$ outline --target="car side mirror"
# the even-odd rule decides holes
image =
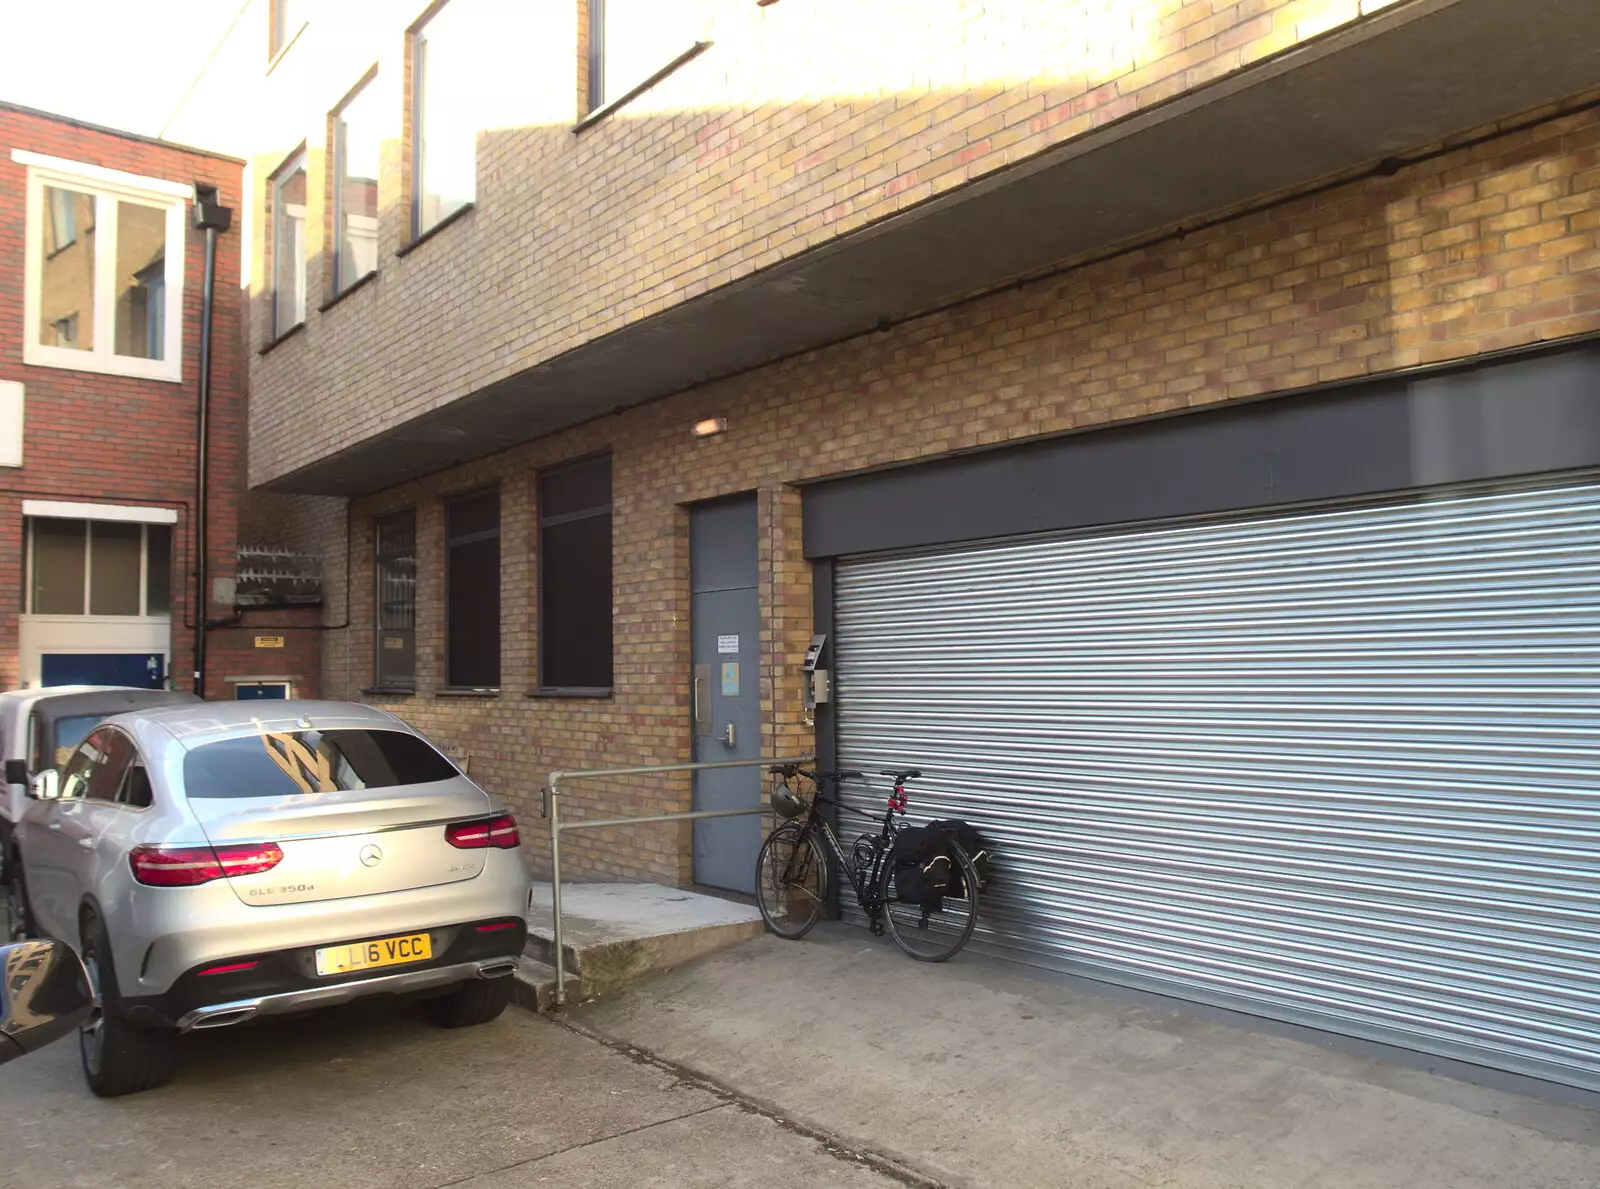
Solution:
[[[14,785],[27,785],[29,777],[26,761],[18,758],[5,760],[4,777],[6,783]]]
[[[47,769],[31,777],[28,787],[28,795],[33,799],[45,801],[60,799],[60,775],[55,769]]]
[[[70,946],[51,940],[29,940],[0,947],[0,1064],[34,1051],[76,1031],[90,1016],[93,1000],[84,966]]]

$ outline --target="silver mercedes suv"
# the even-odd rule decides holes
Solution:
[[[389,713],[355,703],[208,703],[119,715],[96,727],[61,769],[35,777],[17,834],[25,927],[76,945],[96,987],[100,1009],[82,1032],[83,1066],[92,1091],[109,1096],[150,1088],[170,1077],[177,1034],[384,993],[415,993],[434,1022],[452,1028],[497,1017],[511,999],[513,970],[525,944],[529,881],[515,820],[418,733]]]

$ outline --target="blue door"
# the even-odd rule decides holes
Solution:
[[[139,653],[123,654],[110,653],[106,654],[42,654],[41,659],[41,681],[44,686],[53,686],[78,684],[126,686],[155,689],[165,688],[165,657],[161,654]]]

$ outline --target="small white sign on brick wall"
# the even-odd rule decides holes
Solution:
[[[19,467],[23,465],[24,386],[21,382],[0,380],[0,467]]]

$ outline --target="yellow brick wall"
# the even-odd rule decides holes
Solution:
[[[409,255],[394,255],[410,238],[405,139],[410,101],[407,30],[425,7],[419,0],[362,0],[311,9],[311,22],[268,72],[262,46],[265,0],[257,0],[165,133],[233,150],[250,159],[255,198],[247,205],[256,349],[269,338],[270,229],[263,224],[267,175],[302,141],[308,153],[311,311],[306,330],[254,360],[251,476],[258,484],[589,341],[980,177],[1407,0],[871,0],[785,0],[762,8],[750,0],[709,0],[682,8],[703,14],[662,38],[663,66],[700,37],[712,47],[656,87],[577,135],[572,130],[584,107],[584,1],[469,0],[484,26],[481,104],[493,108],[478,136],[478,207]],[[375,61],[386,122],[378,281],[323,313],[315,308],[327,297],[329,112]]]
[[[812,746],[800,716],[799,666],[811,629],[810,568],[801,555],[798,482],[947,452],[1117,422],[1600,331],[1600,113],[1591,108],[1512,131],[1461,139],[1461,147],[1387,176],[1344,185],[974,300],[948,310],[588,424],[355,503],[350,631],[330,633],[328,691],[352,695],[371,679],[371,516],[406,505],[420,510],[419,694],[390,704],[441,742],[467,750],[472,775],[517,804],[540,856],[536,793],[551,769],[687,760],[689,740],[689,679],[687,503],[756,489],[761,543],[762,697],[771,747],[782,752]],[[614,452],[616,694],[607,700],[528,698],[536,682],[534,480],[537,468],[608,447]],[[503,694],[491,700],[438,697],[428,692],[441,683],[442,498],[493,480],[503,489]],[[691,878],[686,828],[656,826],[571,835],[568,859],[574,871],[680,881]],[[565,812],[577,817],[688,807],[688,783],[650,779],[571,788]],[[729,420],[726,435],[694,441],[690,425],[713,414]]]

